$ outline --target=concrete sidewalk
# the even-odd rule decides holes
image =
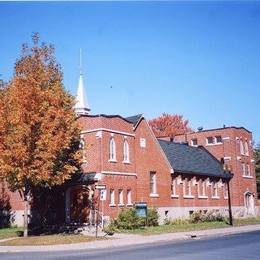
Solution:
[[[87,250],[100,249],[113,248],[132,245],[136,245],[147,244],[157,242],[169,241],[190,239],[193,237],[199,238],[219,236],[248,232],[253,231],[260,230],[260,225],[248,225],[250,226],[233,227],[214,229],[196,231],[192,231],[171,233],[166,233],[158,235],[152,235],[148,236],[125,234],[115,234],[112,239],[98,241],[78,243],[74,244],[59,245],[39,246],[0,246],[0,252],[26,252],[49,251],[53,251],[76,250]]]

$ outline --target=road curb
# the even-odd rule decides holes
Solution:
[[[192,231],[171,233],[166,233],[158,235],[143,236],[141,235],[123,235],[125,237],[106,240],[87,242],[60,245],[38,246],[0,246],[0,253],[23,252],[32,252],[55,251],[62,251],[83,250],[87,250],[104,249],[124,247],[125,246],[151,244],[157,242],[177,241],[186,240],[199,239],[222,236],[230,235],[249,232],[260,230],[260,224],[258,225],[251,225],[247,226],[233,227],[214,229]]]

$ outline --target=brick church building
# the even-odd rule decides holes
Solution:
[[[174,140],[168,137],[156,138],[143,115],[124,117],[117,115],[92,115],[84,93],[83,76],[81,72],[80,76],[75,110],[82,128],[81,135],[81,145],[83,149],[83,161],[81,178],[63,187],[60,196],[62,197],[57,210],[67,223],[76,222],[84,223],[89,221],[88,200],[90,194],[94,194],[98,197],[99,211],[105,221],[116,217],[122,209],[134,207],[136,202],[146,202],[148,206],[156,208],[160,217],[160,223],[167,218],[188,218],[191,213],[196,210],[208,211],[213,209],[221,211],[225,214],[228,210],[228,182],[230,182],[230,189],[232,210],[235,217],[254,216],[258,214],[258,209],[256,187],[256,181],[252,145],[252,133],[243,127],[225,127],[217,129],[205,130],[201,129],[196,132],[175,136]],[[10,193],[10,204],[14,213],[16,223],[21,224],[23,207],[18,193]],[[95,189],[99,186],[103,189]]]

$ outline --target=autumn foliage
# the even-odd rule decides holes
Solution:
[[[10,190],[20,190],[25,196],[29,194],[32,186],[39,185],[46,187],[62,184],[74,174],[78,169],[80,154],[78,150],[79,138],[80,132],[73,109],[74,103],[74,99],[69,93],[65,91],[62,81],[63,76],[60,67],[55,60],[53,47],[45,44],[39,45],[39,39],[37,33],[33,37],[33,45],[30,49],[27,45],[23,45],[21,56],[16,63],[13,77],[7,86],[0,91],[0,178],[8,183]]]
[[[162,115],[157,118],[153,119],[149,121],[149,124],[153,131],[156,137],[168,137],[172,138],[176,135],[180,134],[184,134],[192,131],[190,127],[188,126],[189,122],[188,120],[184,120],[182,115],[173,115],[165,113],[162,114]]]

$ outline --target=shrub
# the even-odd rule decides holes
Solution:
[[[205,213],[201,211],[195,211],[191,214],[190,221],[192,223],[206,222],[210,222],[219,221],[220,222],[225,220],[224,216],[218,211],[214,210],[212,210]]]
[[[150,226],[157,226],[159,225],[158,221],[159,217],[157,210],[153,208],[149,209],[148,208],[147,225]]]
[[[136,215],[136,210],[131,208],[132,209],[123,209],[118,216],[117,219],[113,220],[108,227],[109,230],[124,229],[129,230],[139,228],[145,226],[145,218],[140,217]],[[148,209],[147,224],[149,226],[158,226],[158,219],[159,217],[157,212],[156,209]]]
[[[137,216],[136,213],[135,209],[125,209],[121,211],[117,218],[113,222],[113,224],[116,228],[121,229],[133,229],[138,228],[142,226],[144,226],[145,222],[144,219]]]
[[[186,219],[181,218],[177,218],[170,221],[171,226],[172,225],[184,225],[189,223],[190,222]]]

